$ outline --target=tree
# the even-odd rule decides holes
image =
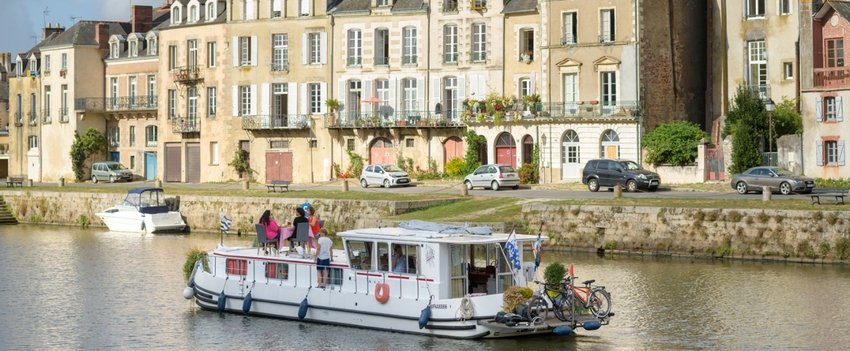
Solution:
[[[678,166],[682,166],[691,165],[698,156],[698,144],[701,139],[707,139],[708,135],[697,124],[686,121],[674,121],[669,123],[659,125],[653,130],[646,134],[642,142],[642,146],[647,149],[646,162],[655,166],[663,164],[670,164]]]
[[[788,100],[783,97],[783,101],[777,105],[775,109],[772,113],[773,133],[772,144],[773,142],[773,150],[777,150],[776,141],[779,137],[786,135],[798,135],[802,134],[802,120],[801,116],[797,111],[795,99]]]
[[[75,130],[74,139],[71,148],[70,155],[72,163],[72,168],[74,172],[76,181],[82,181],[85,176],[86,160],[94,161],[94,157],[101,154],[105,156],[107,152],[107,141],[105,136],[97,130],[89,127],[81,137]]]
[[[737,131],[733,138],[732,159],[732,164],[730,167],[730,172],[734,173],[741,173],[749,168],[761,165],[761,155],[759,149],[759,139],[752,129],[750,125],[745,123],[738,126]]]
[[[250,161],[248,157],[249,155],[247,151],[240,149],[236,149],[234,152],[233,158],[228,165],[234,168],[234,170],[241,176],[248,175],[249,178],[252,178],[255,172],[250,166]]]
[[[768,116],[763,102],[757,90],[739,86],[726,117],[726,124],[723,131],[722,136],[733,135],[732,158],[732,165],[729,172],[739,173],[751,167],[759,166],[761,162],[761,152],[759,147],[760,141],[768,135]]]
[[[465,167],[464,174],[470,174],[481,165],[478,159],[479,146],[486,143],[486,138],[479,135],[470,129],[466,131],[465,136],[467,147],[464,158]]]

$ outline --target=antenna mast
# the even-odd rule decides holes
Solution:
[[[46,17],[49,12],[48,7],[46,6],[43,12],[43,28],[46,28],[47,24]]]

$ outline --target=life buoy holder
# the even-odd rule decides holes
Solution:
[[[381,303],[385,303],[388,301],[389,297],[390,289],[388,284],[384,283],[378,283],[375,287],[375,294],[374,294],[377,301]]]

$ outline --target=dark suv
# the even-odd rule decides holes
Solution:
[[[587,185],[589,190],[593,192],[598,191],[600,187],[607,187],[612,188],[618,184],[625,187],[626,190],[633,192],[639,189],[646,189],[649,191],[655,191],[660,185],[661,178],[657,173],[645,170],[635,162],[628,160],[600,159],[595,159],[587,162],[582,173],[582,183]]]

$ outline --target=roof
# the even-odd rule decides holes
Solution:
[[[814,18],[817,20],[823,19],[830,11],[830,9],[835,9],[839,13],[841,17],[850,20],[850,1],[846,0],[830,0],[823,3],[822,7],[814,14]]]
[[[206,11],[199,11],[199,17],[198,21],[191,23],[186,22],[186,17],[187,11],[182,11],[181,15],[183,23],[171,24],[171,9],[170,4],[159,9],[154,9],[154,30],[157,30],[169,28],[177,28],[215,23],[222,23],[226,22],[226,6],[216,5],[217,17],[210,19],[206,17]],[[176,0],[175,3],[180,3],[184,9],[188,6],[189,0]],[[200,0],[201,4],[206,2],[204,0]]]
[[[424,0],[396,0],[392,8],[391,12],[406,12],[421,11],[425,11]]]
[[[343,0],[340,4],[335,7],[330,13],[336,14],[351,13],[363,13],[367,14],[371,12],[371,0]]]
[[[337,233],[337,235],[347,239],[360,238],[364,239],[385,240],[397,242],[414,242],[419,243],[423,242],[444,243],[467,244],[505,243],[510,235],[506,233],[501,233],[488,235],[474,234],[457,234],[441,233],[437,231],[429,230],[423,230],[407,229],[399,227],[385,227],[383,228],[372,228],[354,229]],[[517,241],[537,241],[537,235],[516,234]],[[547,236],[541,236],[541,240],[548,240]]]
[[[518,13],[537,12],[537,0],[512,0],[506,4],[502,13],[505,14]]]
[[[96,39],[97,24],[104,23],[109,24],[109,37],[116,34],[126,36],[131,29],[131,24],[127,22],[95,21],[89,20],[81,20],[42,47],[62,46],[69,45],[77,46],[78,45],[99,45]]]

